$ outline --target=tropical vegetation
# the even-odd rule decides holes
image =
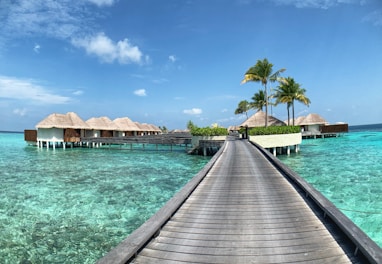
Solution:
[[[268,103],[269,101],[267,84],[270,82],[274,82],[276,81],[283,82],[283,78],[280,77],[280,74],[286,70],[283,68],[273,72],[273,64],[269,62],[265,57],[263,60],[258,60],[256,64],[248,69],[244,76],[242,83],[246,83],[250,81],[256,82],[260,82],[264,87],[265,109],[266,109],[265,114],[266,114],[265,119],[265,127],[269,126],[268,125]]]
[[[263,108],[266,104],[266,98],[265,94],[263,90],[261,90],[254,94],[254,96],[252,98],[253,101],[250,103],[252,108],[253,109],[258,110],[256,111],[263,110]]]
[[[294,101],[298,101],[308,106],[309,106],[310,102],[310,100],[305,94],[306,90],[303,88],[301,88],[300,84],[296,82],[293,78],[289,77],[284,80],[286,81],[282,83],[277,87],[275,95],[276,101],[276,105],[280,103],[287,103],[288,123],[289,126],[290,118],[290,114],[289,110],[291,106],[292,108],[292,116],[293,124],[291,125],[294,125],[295,116],[294,113]]]
[[[298,126],[271,126],[267,127],[260,127],[252,128],[248,130],[248,134],[253,136],[256,135],[267,135],[280,134],[284,134],[299,133],[300,131],[300,127]]]
[[[228,131],[226,128],[222,127],[221,127],[216,123],[213,124],[209,127],[199,127],[196,125],[190,120],[187,124],[187,128],[188,128],[192,136],[224,136],[228,135]]]
[[[306,91],[299,83],[295,82],[294,78],[290,77],[285,78],[280,75],[287,69],[282,68],[274,72],[273,69],[273,64],[269,62],[265,57],[263,60],[258,60],[256,64],[248,69],[244,76],[242,83],[253,82],[259,82],[264,87],[254,94],[250,103],[245,100],[240,102],[237,109],[235,110],[235,114],[241,114],[245,113],[248,120],[248,111],[252,109],[257,111],[262,110],[265,105],[265,127],[268,127],[268,105],[274,106],[272,105],[286,104],[288,117],[288,127],[290,124],[290,108],[292,108],[292,113],[293,127],[295,118],[294,109],[295,101],[301,102],[305,105],[309,106],[311,102],[309,98],[305,95]],[[268,93],[268,83],[277,82],[280,84],[275,89],[273,94]],[[275,103],[271,103],[271,99],[275,99]]]
[[[250,103],[246,100],[242,100],[244,101],[240,101],[236,110],[235,109],[235,114],[241,114],[245,113],[246,115],[247,120],[248,118],[248,112],[252,107]]]
[[[201,127],[194,126],[190,131],[191,135],[194,136],[224,136],[228,135],[228,132],[226,128],[220,127],[205,127],[199,128]]]

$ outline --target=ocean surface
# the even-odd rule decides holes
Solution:
[[[21,133],[0,133],[0,263],[93,263],[121,241],[151,216],[163,205],[208,162],[210,158],[185,154],[184,148],[174,149],[171,153],[168,147],[157,149],[138,145],[132,149],[106,148],[91,149],[83,148],[47,150],[26,145]],[[351,127],[349,133],[337,138],[303,140],[299,153],[288,156],[277,156],[327,197],[375,241],[382,247],[382,125]]]
[[[0,133],[0,263],[93,263],[100,258],[148,219],[196,174],[203,168],[210,158],[199,156],[187,155],[184,147],[174,148],[171,153],[169,146],[164,146],[157,151],[155,146],[147,146],[137,145],[131,149],[107,148],[90,149],[84,148],[64,149],[39,149],[24,142],[23,133]]]
[[[336,138],[314,139],[303,140],[299,153],[295,153],[289,156],[278,156],[278,158],[305,179],[325,196],[381,247],[382,247],[382,124],[370,125],[348,127],[350,132]]]

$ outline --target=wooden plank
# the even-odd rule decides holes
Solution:
[[[245,263],[253,261],[264,263],[282,263],[283,261],[293,263],[315,261],[320,261],[330,263],[334,260],[345,263],[350,263],[349,259],[338,244],[310,209],[304,202],[300,195],[278,171],[264,158],[246,144],[229,142],[227,149],[219,159],[215,165],[189,198],[162,229],[158,237],[150,242],[139,254],[134,262],[163,260],[185,262],[222,263]],[[293,223],[293,220],[301,217],[306,220]],[[219,243],[225,243],[229,247],[215,246]],[[204,221],[210,221],[208,225],[204,225]],[[181,221],[187,219],[185,223]]]
[[[272,263],[326,263],[331,264],[336,263],[350,263],[346,255],[339,253],[335,250],[318,250],[315,252],[311,252],[296,254],[280,254],[282,255],[272,254],[272,249],[267,252],[264,250],[262,255],[252,255],[254,254],[246,255],[217,255],[209,253],[210,254],[199,254],[179,252],[163,251],[150,249],[146,249],[139,255],[143,257],[151,258],[148,262],[144,262],[142,258],[136,258],[138,259],[132,263],[158,263],[159,260],[184,262],[195,263]],[[309,256],[309,260],[307,262],[307,256]]]
[[[316,195],[320,194],[300,179],[285,175],[291,173],[280,165],[274,165],[278,161],[264,153],[263,149],[255,148],[246,141],[227,141],[214,162],[192,188],[187,189],[188,197],[176,198],[176,202],[171,202],[171,214],[166,210],[165,216],[154,217],[148,226],[141,227],[138,232],[131,235],[118,247],[117,252],[110,252],[106,263],[117,263],[112,255],[116,254],[132,256],[138,252],[137,258],[131,259],[133,263],[269,263],[364,263],[365,258],[353,256],[346,237],[337,232],[336,226],[338,222],[348,223],[339,214],[334,224],[330,221],[324,225],[317,213],[312,210],[312,204],[308,204],[304,195],[315,196],[314,201],[325,202],[321,205],[329,212],[334,208]],[[381,248],[368,258],[369,263],[377,263]],[[305,187],[301,189],[291,184],[290,178]],[[157,236],[153,239],[155,232]]]
[[[333,220],[338,226],[357,247],[356,251],[360,250],[366,257],[370,263],[382,263],[382,249],[372,240],[357,226],[348,218],[325,197],[306,181],[277,159],[265,151],[258,145],[254,144],[268,159],[288,177],[304,190],[307,195],[324,211],[325,215]]]
[[[99,264],[121,264],[125,263],[137,253],[158,231],[175,212],[187,198],[206,175],[213,165],[218,159],[224,150],[224,145],[199,173],[193,178],[153,216],[118,245],[102,258],[96,262]]]

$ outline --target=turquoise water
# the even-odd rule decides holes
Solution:
[[[0,133],[0,263],[93,263],[121,241],[151,216],[166,202],[208,162],[209,158],[185,154],[184,148],[167,151],[170,147],[164,147],[157,151],[150,151],[148,147],[137,146],[132,150],[128,147],[124,149],[87,149],[83,148],[47,150],[25,145],[23,134]]]
[[[358,129],[343,136],[337,138],[315,139],[303,140],[300,153],[289,156],[278,156],[279,159],[295,171],[322,193],[330,200],[346,215],[354,222],[380,246],[382,247],[382,127],[368,127],[368,132],[362,129]]]
[[[47,150],[25,145],[22,134],[0,133],[0,263],[93,263],[138,227],[160,208],[178,190],[208,162],[209,158],[186,155],[183,148],[169,152],[169,146],[162,147],[158,152],[155,147],[135,146],[133,150],[128,146],[121,149],[65,149]],[[382,247],[382,129],[372,129],[368,127],[344,135],[338,138],[304,140],[301,146],[301,152],[290,156],[277,156],[284,162],[319,190],[327,197],[375,241]]]

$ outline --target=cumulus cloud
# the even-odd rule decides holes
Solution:
[[[49,104],[63,104],[71,102],[71,98],[57,94],[51,91],[47,88],[40,85],[34,80],[13,78],[14,77],[0,76],[0,98],[12,99],[17,100],[23,100],[34,103]]]
[[[121,64],[137,63],[141,63],[143,54],[142,53],[137,46],[132,45],[127,38],[121,41],[115,42],[108,37],[102,32],[94,36],[87,37],[83,38],[73,38],[72,43],[75,47],[84,48],[88,55],[95,55],[99,57],[103,62],[110,63],[117,61]]]
[[[146,95],[146,90],[144,89],[137,89],[139,90],[135,90],[134,93],[135,95],[140,96],[146,96],[147,94]]]
[[[202,113],[202,109],[198,108],[194,108],[190,109],[187,109],[183,110],[184,115],[185,114],[194,115],[198,115]]]
[[[7,12],[0,12],[0,21],[2,21],[0,33],[0,46],[5,46],[13,39],[23,37],[36,36],[40,36],[68,41],[76,47],[84,48],[87,53],[100,57],[101,61],[109,63],[116,61],[122,64],[133,63],[150,62],[150,56],[144,55],[136,45],[132,45],[127,38],[115,42],[108,37],[103,33],[92,35],[96,27],[95,18],[101,16],[101,11],[98,12],[91,6],[96,5],[100,7],[113,5],[118,0],[91,0],[83,1],[61,0],[27,0],[9,1],[1,2],[1,8]],[[38,52],[41,47],[37,43],[34,48],[34,52]]]

